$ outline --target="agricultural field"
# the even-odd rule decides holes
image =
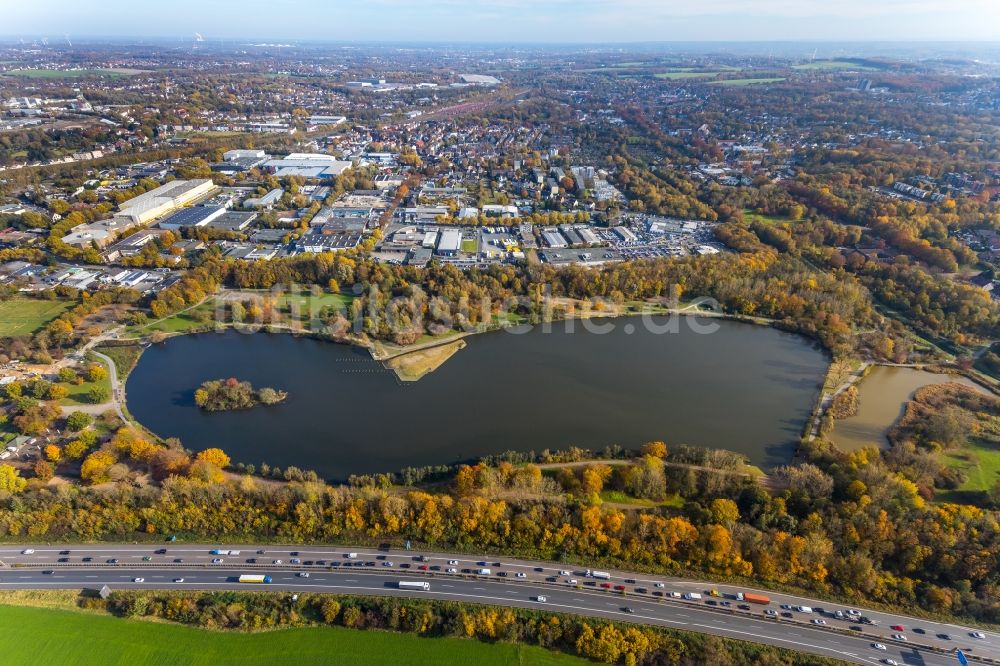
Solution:
[[[578,658],[534,647],[500,643],[490,644],[451,638],[423,638],[414,635],[327,627],[300,628],[260,633],[224,633],[171,624],[131,620],[79,612],[26,607],[0,606],[0,621],[5,627],[4,663],[11,666],[45,664],[80,666],[108,664],[195,665],[222,666],[227,664],[254,665],[293,662],[297,664],[430,664],[463,666],[472,663],[482,666],[517,664],[543,666],[577,665],[587,663]]]
[[[804,71],[829,70],[878,71],[878,68],[846,60],[817,60],[793,66],[792,69]]]
[[[0,302],[0,337],[30,336],[73,306],[73,302],[63,301],[41,300],[18,298]]]
[[[667,80],[681,80],[705,78],[713,78],[719,75],[722,71],[714,71],[702,72],[686,70],[678,70],[674,71],[655,73],[655,78]]]
[[[710,82],[710,85],[716,85],[726,87],[739,87],[782,82],[786,80],[784,77],[771,77],[769,78],[757,78],[729,79]]]

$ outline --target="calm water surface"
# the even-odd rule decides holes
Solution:
[[[537,451],[578,446],[597,449],[615,443],[632,448],[652,439],[739,451],[764,467],[787,463],[818,392],[827,363],[826,355],[805,339],[765,327],[723,321],[715,334],[695,334],[682,320],[679,334],[652,334],[637,325],[630,336],[620,324],[608,335],[535,329],[522,335],[500,332],[468,338],[468,347],[417,383],[402,383],[361,349],[288,335],[244,334],[232,331],[174,338],[146,350],[127,383],[128,407],[138,420],[162,437],[178,437],[192,450],[221,446],[237,461],[314,469],[328,479],[344,479],[347,475],[466,460],[507,450]],[[286,403],[239,412],[205,413],[194,405],[193,392],[203,381],[231,376],[290,392]]]
[[[848,451],[857,450],[873,444],[882,447],[888,446],[886,434],[892,425],[902,414],[906,404],[917,390],[928,385],[956,382],[983,391],[976,383],[961,376],[933,373],[913,368],[878,366],[871,369],[860,383],[858,412],[854,416],[836,422],[830,438],[839,448]]]

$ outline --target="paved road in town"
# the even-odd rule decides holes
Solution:
[[[412,596],[540,609],[667,627],[769,644],[861,664],[875,664],[886,658],[911,666],[951,666],[958,663],[953,651],[960,647],[971,659],[1000,659],[1000,634],[985,631],[983,640],[972,637],[971,628],[860,609],[862,614],[880,623],[876,626],[834,619],[833,612],[847,609],[839,604],[769,593],[776,616],[766,616],[761,605],[742,611],[733,596],[744,588],[613,571],[609,581],[588,577],[585,569],[569,565],[438,553],[419,553],[358,548],[302,546],[191,545],[174,543],[159,547],[155,545],[0,545],[0,589],[80,589],[84,588],[229,590],[265,588],[269,591]],[[670,593],[706,592],[717,586],[721,597],[691,601],[669,597]],[[273,583],[265,586],[238,583],[239,575],[248,573],[270,574]],[[430,591],[399,590],[399,580],[428,581]],[[823,612],[806,613],[780,608],[779,604],[808,605]],[[212,555],[211,549],[238,550],[240,554]],[[492,570],[488,577],[474,573],[482,567]],[[892,634],[905,634],[906,640],[892,640]],[[874,642],[885,644],[886,650],[874,649]],[[890,629],[893,624],[904,626],[903,630]],[[825,626],[811,623],[821,618]]]

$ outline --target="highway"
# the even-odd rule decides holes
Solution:
[[[609,580],[593,578],[581,567],[503,558],[362,548],[308,546],[172,545],[25,545],[0,547],[0,589],[80,589],[84,588],[139,589],[244,590],[426,597],[546,610],[674,628],[773,645],[862,664],[876,664],[887,658],[908,666],[952,666],[958,663],[953,651],[960,647],[972,660],[1000,660],[1000,634],[985,631],[981,640],[972,636],[970,628],[857,609],[879,625],[835,619],[835,610],[848,610],[842,605],[770,593],[772,616],[764,615],[764,605],[744,605],[734,595],[745,588],[614,571]],[[270,585],[240,584],[237,577],[246,573],[267,574],[273,578]],[[429,581],[429,592],[397,589],[399,580]],[[823,612],[801,613],[779,605],[808,605]],[[699,592],[706,598],[691,601],[669,595]],[[239,554],[212,555],[212,549],[239,550]],[[716,587],[722,596],[709,598],[707,592]],[[480,568],[490,568],[490,575],[477,575]],[[892,634],[904,634],[907,640],[893,640]],[[875,641],[886,646],[885,651],[873,648]],[[826,625],[812,624],[820,618]]]

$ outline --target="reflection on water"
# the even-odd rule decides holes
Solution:
[[[743,452],[755,463],[766,467],[789,462],[826,370],[827,357],[805,339],[773,329],[723,321],[715,334],[699,335],[682,325],[678,334],[656,335],[637,325],[630,335],[623,325],[610,334],[534,330],[518,336],[500,332],[467,338],[468,347],[418,383],[403,384],[360,349],[283,335],[225,333],[173,338],[146,351],[127,384],[128,407],[138,420],[162,437],[177,436],[192,451],[220,445],[237,461],[312,469],[327,478],[467,460],[493,453],[581,447],[599,449],[614,443],[631,448],[653,439]],[[283,404],[241,412],[205,413],[193,404],[193,391],[202,381],[230,376],[290,392]]]
[[[888,445],[886,433],[895,421],[903,412],[906,403],[918,389],[929,385],[956,382],[981,390],[977,384],[961,376],[933,373],[912,368],[875,366],[859,385],[859,408],[857,414],[849,418],[837,421],[830,438],[842,450],[853,451],[873,444],[883,447]]]

